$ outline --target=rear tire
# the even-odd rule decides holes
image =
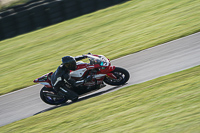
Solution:
[[[57,98],[45,95],[48,93],[55,94],[56,93],[54,89],[53,91],[53,88],[51,88],[43,87],[40,92],[40,97],[42,100],[43,101],[48,104],[53,105],[57,105],[65,103],[68,99],[64,98],[66,97],[61,98]]]
[[[122,85],[126,83],[129,79],[130,75],[128,71],[122,68],[118,67],[117,67],[110,73],[112,73],[118,78],[116,79],[112,79],[114,78],[108,77],[106,76],[104,80],[105,83],[111,85],[117,86],[118,85]]]

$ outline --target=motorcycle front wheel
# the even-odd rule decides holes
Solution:
[[[113,70],[115,71],[110,72],[113,73],[117,78],[118,79],[114,79],[112,78],[107,76],[104,78],[104,82],[107,84],[112,85],[122,85],[126,83],[129,79],[130,75],[128,71],[122,68],[118,67],[117,67]]]
[[[51,88],[43,87],[40,92],[40,98],[46,103],[52,105],[57,105],[65,103],[68,99],[67,100],[64,96],[62,97],[56,97],[55,93],[56,95],[56,92],[52,89],[54,88]]]

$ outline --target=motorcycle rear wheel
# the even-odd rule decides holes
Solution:
[[[123,85],[124,84],[129,80],[130,76],[129,72],[126,70],[122,68],[118,67],[117,67],[113,70],[115,71],[110,72],[113,73],[117,78],[118,79],[114,79],[112,78],[107,76],[104,78],[104,82],[107,84],[116,86],[119,85]]]
[[[48,96],[47,93],[51,94],[55,94],[55,90],[54,92],[53,88],[51,88],[43,87],[40,92],[40,97],[42,100],[43,101],[48,104],[53,105],[57,105],[65,103],[68,99],[64,98],[66,97],[59,98]]]

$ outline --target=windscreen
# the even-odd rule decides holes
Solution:
[[[98,56],[88,55],[88,57],[90,61],[90,65],[100,64],[98,65],[103,66],[108,66],[110,62],[105,56],[101,55],[100,55],[97,57]]]

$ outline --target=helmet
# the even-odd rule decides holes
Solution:
[[[62,63],[67,69],[75,71],[73,70],[76,70],[77,66],[76,68],[76,61],[74,57],[70,56],[66,56],[62,58]]]

